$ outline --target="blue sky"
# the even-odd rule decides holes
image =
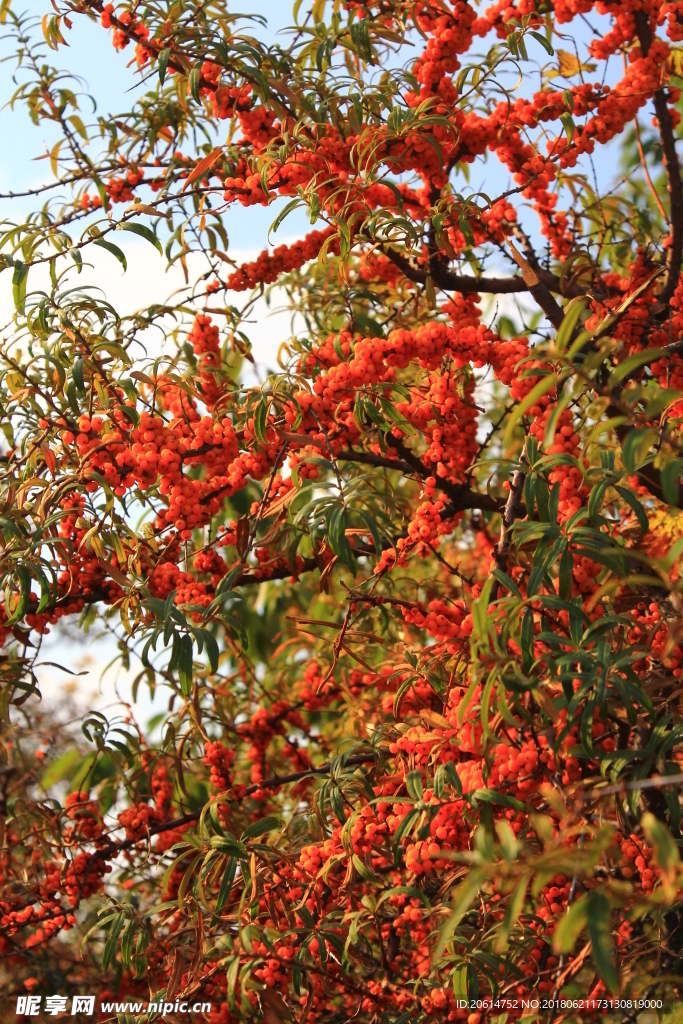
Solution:
[[[64,33],[69,46],[47,52],[47,60],[58,68],[77,73],[83,95],[80,103],[83,121],[88,124],[93,112],[92,95],[98,115],[112,115],[128,108],[142,88],[134,67],[126,67],[132,56],[132,47],[118,53],[111,44],[111,34],[84,16],[73,18],[73,27]],[[21,71],[15,77],[15,62],[12,53],[13,43],[6,39],[0,43],[0,55],[11,58],[0,64],[0,134],[12,144],[3,148],[0,163],[0,193],[23,191],[52,179],[48,161],[36,159],[49,150],[59,136],[49,121],[34,126],[21,100],[12,109],[8,104],[17,84],[25,80]],[[99,249],[85,254],[93,263],[73,283],[98,286],[106,279],[107,297],[123,315],[165,298],[184,283],[177,264],[167,275],[165,261],[156,255],[147,242],[125,234],[116,242],[126,252],[129,268],[125,276],[114,257]],[[245,208],[235,203],[225,216],[232,256],[239,261],[254,258],[268,243],[268,230],[285,200],[280,200],[268,207]],[[262,370],[274,366],[280,341],[289,336],[289,317],[279,317],[276,330],[273,317],[262,303],[250,328],[255,356]],[[259,13],[269,18],[268,37],[274,38],[277,31],[291,20],[290,5],[271,1],[239,0],[239,13]],[[0,218],[20,219],[41,206],[44,200],[33,198],[0,199]],[[275,244],[302,236],[311,226],[302,211],[287,219],[274,238]],[[0,325],[8,322],[13,314],[10,272],[0,275]],[[50,9],[47,2],[31,3],[34,39],[42,39],[40,20],[43,11]],[[29,279],[29,289],[47,286],[47,276],[34,272]],[[252,32],[262,37],[265,29],[255,24]],[[231,301],[239,302],[247,296],[234,296]],[[47,193],[53,199],[58,191]]]
[[[92,114],[91,95],[97,104],[97,114],[114,114],[129,107],[133,98],[141,89],[134,67],[126,67],[133,55],[130,47],[118,53],[111,44],[111,32],[106,33],[100,25],[83,16],[74,17],[72,29],[64,32],[68,47],[61,47],[57,52],[47,51],[47,60],[53,65],[77,75],[83,94],[81,105],[83,120],[87,124]],[[8,104],[17,85],[13,80],[15,65],[12,40],[5,38],[0,44],[0,56],[9,58],[0,65],[0,137],[12,143],[4,147],[0,162],[0,192],[19,191],[36,186],[50,178],[48,161],[36,159],[50,149],[59,136],[49,121],[35,127],[20,100],[12,110]],[[268,208],[254,207],[246,210],[236,203],[228,214],[228,228],[234,248],[249,250],[266,244],[267,231],[277,214],[277,205]],[[260,37],[274,38],[280,29],[291,23],[290,3],[279,3],[274,0],[239,0],[234,9],[245,14],[260,14],[268,19],[268,30],[254,23],[253,32]],[[29,8],[34,26],[32,34],[35,39],[43,38],[39,23],[43,12],[50,10],[48,2],[38,4],[34,1]],[[15,201],[11,205],[11,217],[16,218],[18,209],[27,212],[35,207],[36,200]],[[309,222],[302,215],[285,225],[288,235],[297,232]],[[0,217],[10,216],[8,200],[0,200]],[[21,72],[16,81],[23,82]]]
[[[111,34],[84,16],[76,16],[70,31],[64,33],[70,46],[47,52],[50,63],[78,74],[83,90],[95,99],[98,114],[113,114],[129,107],[133,98],[141,88],[135,68],[126,66],[132,59],[132,47],[117,53],[111,44]],[[0,111],[1,138],[11,140],[0,158],[0,192],[20,191],[50,178],[48,161],[36,160],[52,146],[58,137],[50,122],[43,122],[37,128],[32,123],[21,103],[13,110],[4,105]],[[244,208],[234,203],[225,221],[233,253],[258,251],[266,245],[268,229],[286,200],[280,200],[269,207]],[[254,34],[274,40],[281,29],[292,23],[290,0],[237,0],[235,10],[245,14],[260,14],[268,19],[268,30],[254,24]],[[464,193],[480,188],[493,198],[512,185],[510,173],[493,158],[485,166],[475,165],[469,187],[460,174],[453,184]],[[280,228],[275,243],[303,234],[310,228],[303,212],[296,211]],[[0,199],[0,218],[10,216],[14,218],[36,207],[33,199],[8,201]],[[10,59],[0,65],[0,95],[6,104],[15,87],[12,81],[14,61]],[[539,74],[526,64],[520,88],[520,94],[530,95],[540,84]],[[30,9],[34,23],[34,37],[41,38],[39,21],[43,11],[51,11],[47,0],[30,0]],[[527,40],[530,56],[544,63],[550,58],[535,40]],[[600,177],[613,175],[617,168],[603,157],[597,170]],[[91,100],[83,94],[82,103],[83,120],[88,123],[92,108]],[[587,40],[579,38],[588,31],[580,22],[577,40],[581,52]],[[0,56],[11,55],[11,44],[6,40],[0,43]],[[478,41],[475,49],[483,51],[494,41],[491,37]],[[608,82],[622,73],[612,61]],[[535,229],[534,216],[526,218],[529,229]],[[415,55],[417,50],[409,50],[401,59]],[[568,40],[560,45],[574,49]]]

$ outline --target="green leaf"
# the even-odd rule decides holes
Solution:
[[[534,660],[534,641],[535,631],[533,610],[529,607],[526,608],[522,621],[521,638],[521,646],[523,666],[524,670],[527,674],[530,670]]]
[[[121,957],[123,965],[126,969],[130,967],[133,946],[133,942],[135,931],[135,919],[131,919],[127,921],[123,932],[121,946]]]
[[[573,950],[577,940],[587,925],[589,910],[588,897],[584,896],[574,903],[560,921],[553,937],[553,950],[557,953],[566,954]]]
[[[4,625],[9,626],[20,621],[23,617],[28,606],[31,590],[31,576],[29,570],[23,565],[18,565],[15,570],[19,585],[19,597],[15,608],[11,615],[7,616]]]
[[[83,123],[79,116],[74,114],[68,117],[67,119],[73,126],[79,135],[87,142],[88,142],[87,132]]]
[[[466,241],[467,245],[473,247],[475,244],[475,238],[468,218],[461,215],[459,219],[459,227]]]
[[[241,835],[241,841],[243,842],[249,839],[258,837],[274,830],[280,826],[280,819],[273,816],[269,816],[259,821],[251,824]]]
[[[81,253],[77,248],[73,247],[68,250],[69,254],[72,258],[78,269],[78,273],[82,272],[81,271],[83,262]]]
[[[420,770],[414,770],[409,772],[406,778],[406,787],[411,798],[416,801],[421,800],[423,795],[422,774]]]
[[[571,342],[576,326],[581,315],[588,305],[588,299],[582,296],[572,299],[566,306],[564,312],[564,318],[557,333],[555,341],[555,346],[560,352],[564,351]]]
[[[401,820],[394,834],[393,839],[394,846],[397,847],[401,840],[410,830],[417,821],[421,813],[421,810],[413,810]]]
[[[228,861],[220,885],[214,913],[217,917],[221,913],[225,906],[232,887],[236,872],[237,862],[236,857],[231,856]]]
[[[631,375],[642,366],[666,355],[665,349],[648,348],[627,358],[621,362],[617,366],[610,375],[608,385],[610,389],[623,378]]]
[[[181,689],[184,696],[190,696],[192,692],[193,666],[193,641],[190,635],[178,636],[174,648],[177,642],[177,666]]]
[[[400,710],[402,702],[406,694],[413,684],[413,679],[410,678],[403,681],[398,690],[394,699],[393,708],[393,716],[395,721],[399,721],[400,717]]]
[[[506,426],[504,437],[505,443],[511,442],[515,428],[529,408],[537,403],[539,398],[541,397],[558,384],[558,375],[554,373],[543,374],[540,379],[522,401],[516,404]]]
[[[373,880],[375,877],[365,864],[357,854],[352,854],[352,861],[355,869],[358,874],[363,880],[368,881]]]
[[[553,56],[555,52],[553,47],[549,40],[546,37],[535,31],[530,31],[530,35],[538,41],[544,48],[549,55]]]
[[[85,935],[80,945],[80,955],[83,956],[83,951],[90,937],[110,922],[117,916],[114,912],[97,921],[88,931]]]
[[[599,513],[603,503],[607,489],[610,485],[610,480],[602,480],[592,488],[589,498],[588,507],[589,518],[594,521]]]
[[[496,568],[492,571],[491,575],[506,589],[517,598],[522,599],[522,595],[518,587],[509,575],[501,570]]]
[[[649,520],[646,512],[642,504],[630,490],[617,485],[615,489],[627,504],[631,507],[637,518],[643,535],[649,530]]]
[[[674,879],[680,859],[678,847],[667,827],[650,812],[646,812],[642,817],[641,823],[649,843],[653,850],[658,865],[670,881]]]
[[[511,933],[524,907],[529,880],[529,876],[524,875],[518,882],[509,899],[504,918],[497,935],[494,949],[499,953],[507,948]]]
[[[41,783],[42,787],[46,790],[60,781],[72,772],[75,767],[80,761],[82,756],[79,750],[75,749],[70,749],[63,754],[50,765],[42,776]]]
[[[564,128],[569,143],[571,144],[575,131],[575,123],[570,113],[566,112],[560,115],[560,120]]]
[[[117,913],[112,922],[107,940],[104,947],[102,959],[102,969],[106,970],[113,958],[115,953],[118,937],[122,929],[125,922],[125,914],[122,912]]]
[[[664,500],[669,504],[677,507],[679,502],[681,473],[683,470],[683,459],[674,458],[667,461],[661,471],[661,480]]]
[[[450,785],[455,789],[459,796],[462,796],[463,791],[461,782],[454,764],[451,762],[447,762],[445,766],[445,775]]]
[[[569,548],[565,548],[560,560],[559,571],[559,596],[564,600],[570,597],[572,589],[573,571],[573,557]]]
[[[560,494],[560,483],[555,483],[552,488],[549,499],[549,521],[556,524],[558,517]]]
[[[102,238],[94,238],[94,244],[105,249],[115,256],[122,266],[125,272],[127,268],[127,261],[124,253],[118,246],[106,239]]]
[[[476,1000],[478,993],[478,980],[476,970],[473,964],[467,963],[463,963],[453,971],[453,980],[452,978],[454,993],[457,999],[462,1000]]]
[[[652,445],[657,441],[657,433],[652,428],[635,428],[628,433],[622,445],[622,456],[623,462],[629,474],[634,474],[646,458]]]
[[[14,264],[14,269],[12,281],[12,291],[14,304],[17,312],[23,316],[25,312],[25,304],[27,280],[29,268],[20,261],[15,259]]]
[[[472,871],[455,891],[455,899],[451,906],[451,914],[443,926],[433,956],[436,962],[443,954],[446,943],[451,939],[458,925],[476,898],[481,884],[481,879],[477,871]]]
[[[171,54],[170,48],[164,48],[159,55],[158,66],[159,80],[161,85],[163,86]]]
[[[354,316],[354,327],[372,337],[380,338],[384,338],[384,331],[378,321],[369,316],[361,315]]]
[[[266,439],[266,434],[268,410],[268,402],[264,395],[258,402],[254,415],[254,434],[259,442],[264,443]]]
[[[153,231],[147,226],[139,223],[127,222],[121,225],[122,230],[131,232],[145,239],[155,246],[159,253],[163,254],[162,246],[160,241]]]
[[[344,805],[339,787],[336,784],[332,786],[331,785],[329,793],[331,807],[338,821],[343,825],[346,821],[346,814],[344,809]]]
[[[587,923],[591,944],[591,954],[596,968],[608,991],[613,994],[619,992],[619,978],[614,963],[614,948],[611,933],[609,906],[606,895],[593,889],[588,898],[588,910]]]
[[[220,836],[213,836],[210,841],[211,848],[228,855],[239,859],[245,857],[247,853],[247,848],[242,842],[230,837]]]
[[[429,308],[432,309],[436,309],[437,304],[433,281],[430,275],[426,277],[425,284],[425,291]]]
[[[271,225],[268,231],[268,239],[271,233],[275,233],[289,213],[301,205],[301,199],[295,198],[286,204]]]
[[[200,96],[199,89],[201,74],[201,66],[194,66],[190,72],[189,81],[190,92],[195,102],[200,103]]]
[[[250,67],[247,72],[248,76],[252,78],[257,87],[257,92],[258,90],[264,103],[267,102],[269,95],[269,86],[267,77],[259,70],[254,67]]]
[[[549,492],[547,484],[545,480],[541,475],[536,478],[535,491],[535,500],[540,519],[544,522],[549,522],[550,517],[549,512]]]

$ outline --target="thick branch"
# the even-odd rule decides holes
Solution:
[[[338,461],[343,462],[350,462],[398,470],[400,470],[404,475],[409,476],[415,472],[415,468],[399,458],[393,459],[372,453],[353,449],[346,449],[339,452],[337,456]]]
[[[669,302],[678,284],[683,256],[683,188],[681,180],[681,169],[676,150],[676,139],[669,109],[665,89],[658,89],[654,96],[654,104],[659,126],[666,174],[670,213],[670,243],[667,261],[667,276],[663,287],[658,297],[659,303],[664,305]],[[646,13],[641,10],[634,12],[637,33],[643,55],[647,56],[653,39]]]
[[[425,270],[415,265],[412,260],[388,246],[383,248],[384,253],[404,274],[408,279],[417,283],[424,283],[430,275],[435,285],[447,291],[454,291],[466,294],[483,292],[489,294],[510,294],[528,291],[528,287],[522,277],[478,277],[467,275],[461,275],[435,268],[431,275]],[[551,275],[557,283],[559,291],[559,280]]]
[[[513,256],[522,271],[523,279],[530,293],[538,305],[543,311],[550,322],[559,330],[564,318],[564,312],[553,296],[547,284],[542,278],[541,268],[534,259],[535,266],[515,248],[512,242],[508,243]]]
[[[424,479],[432,475],[431,471],[396,438],[387,436],[387,444],[394,448],[401,457],[394,459],[355,449],[343,450],[337,456],[338,460],[352,462],[397,470],[409,476],[415,474]],[[448,507],[450,516],[459,511],[474,509],[495,512],[500,511],[503,501],[490,495],[474,491],[465,484],[458,484],[438,478],[437,487],[451,500]]]
[[[305,572],[313,571],[319,564],[313,557],[304,559],[304,566],[293,573],[289,567],[282,567],[272,571],[271,575],[258,577],[252,572],[243,574],[233,583],[233,587],[242,586],[253,584],[288,578],[293,575],[298,576]]]
[[[540,268],[534,273],[537,279],[531,288],[523,276],[501,277],[474,276],[457,274],[435,265],[430,275],[423,269],[415,265],[410,258],[387,246],[382,249],[384,253],[405,275],[408,279],[418,283],[424,283],[429,275],[436,286],[446,291],[453,291],[465,294],[479,293],[496,294],[509,294],[527,292],[534,294],[534,289],[538,289],[538,296],[544,298],[542,303],[535,294],[534,297],[553,324],[557,315],[555,309],[551,317],[545,307],[551,308],[548,296],[553,304],[557,306],[550,292],[562,293],[561,280],[553,273]],[[584,294],[579,290],[571,288],[567,295]]]

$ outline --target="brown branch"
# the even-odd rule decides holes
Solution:
[[[665,90],[661,88],[654,93],[654,105],[659,127],[663,153],[669,199],[670,221],[669,248],[667,262],[667,277],[658,298],[660,306],[668,305],[678,284],[683,256],[683,186],[681,180],[681,169],[676,150],[676,138],[672,122]],[[644,11],[634,11],[637,35],[643,55],[647,58],[653,39],[648,18]]]
[[[508,244],[514,259],[521,268],[524,282],[537,304],[543,311],[550,322],[559,330],[564,318],[564,312],[553,296],[547,284],[542,278],[539,266],[533,267],[531,263],[509,240]]]
[[[553,324],[557,327],[561,321],[556,310],[562,310],[552,296],[551,292],[564,294],[560,279],[553,273],[539,267],[534,273],[534,281],[531,286],[523,276],[505,277],[494,277],[462,275],[447,270],[435,263],[430,274],[413,263],[410,258],[385,245],[381,250],[404,274],[408,279],[418,283],[424,283],[430,275],[434,284],[445,291],[452,291],[464,294],[480,293],[493,294],[509,294],[530,292]],[[569,297],[585,294],[582,290],[572,286],[566,292]]]
[[[266,582],[284,579],[294,576],[297,578],[303,573],[312,571],[319,567],[316,559],[312,557],[304,559],[304,566],[300,569],[294,569],[294,571],[288,566],[284,566],[273,570],[269,575],[256,576],[253,572],[245,572],[238,577],[232,584],[233,589],[237,587],[260,584]]]
[[[342,450],[337,457],[340,461],[355,462],[385,468],[399,470],[406,475],[417,475],[424,479],[434,474],[401,441],[387,434],[386,443],[396,450],[400,458],[393,459],[373,453],[352,449]],[[459,511],[474,509],[493,512],[500,511],[504,504],[503,500],[473,490],[465,484],[458,484],[437,477],[437,487],[450,498],[450,503],[443,511],[442,517],[447,518]]]
[[[444,290],[468,294],[483,292],[489,294],[511,294],[529,291],[523,277],[479,277],[467,275],[461,275],[435,267],[431,274],[415,265],[411,260],[394,249],[386,246],[382,251],[404,274],[408,279],[416,283],[425,283],[429,275],[436,286]],[[550,274],[556,284],[559,292],[559,279]]]
[[[383,468],[399,470],[405,475],[408,476],[415,474],[415,469],[406,462],[397,458],[393,459],[372,453],[353,449],[344,449],[339,452],[337,456],[338,461],[357,463]]]
[[[503,514],[499,540],[493,552],[495,567],[502,572],[506,572],[510,543],[510,531],[514,521],[522,515],[522,507],[521,496],[523,491],[526,473],[521,466],[515,471]],[[498,596],[500,585],[498,579],[494,579],[490,595],[490,603],[494,602]],[[524,454],[520,460],[524,460]]]

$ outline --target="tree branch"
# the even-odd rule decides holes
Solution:
[[[151,837],[170,831],[199,820],[202,814],[203,808],[188,813],[170,821],[151,826],[146,834],[140,838],[123,840],[116,843],[110,843],[96,852],[93,859],[109,859],[130,848],[146,838]],[[275,788],[310,777],[327,774],[332,766],[332,762],[328,762],[322,765],[287,775],[280,776],[275,775],[258,783],[253,784],[246,788],[243,799],[262,789]],[[365,754],[353,755],[347,759],[346,765],[359,765],[372,762],[376,759],[376,755],[373,751]]]
[[[404,274],[408,279],[423,284],[430,275],[434,284],[445,291],[452,291],[464,294],[480,293],[495,294],[509,294],[530,292],[531,288],[523,276],[505,277],[479,277],[454,273],[435,265],[431,274],[414,264],[411,259],[392,248],[384,246],[382,251]],[[562,293],[561,280],[551,272],[540,268],[535,272],[538,286],[543,288],[550,295],[550,291]],[[580,290],[573,288],[567,292],[572,296],[584,293]]]
[[[510,240],[508,244],[514,259],[521,268],[524,282],[533,298],[546,315],[547,319],[559,330],[564,318],[564,312],[553,296],[548,286],[542,279],[540,266],[532,266],[530,261],[520,253]]]
[[[420,459],[395,438],[387,435],[387,443],[397,451],[401,458],[394,459],[355,449],[342,450],[337,457],[339,461],[353,462],[402,471],[407,476],[415,474],[425,479],[432,474]],[[503,500],[473,490],[466,484],[457,484],[437,477],[437,487],[450,498],[449,516],[459,511],[474,509],[484,511],[499,512],[503,506]]]
[[[521,466],[515,471],[503,514],[499,540],[493,551],[493,555],[495,566],[501,572],[507,572],[507,563],[510,544],[509,539],[510,530],[515,520],[523,514],[522,509],[521,496],[523,491],[526,473]],[[494,579],[490,595],[490,603],[494,602],[498,596],[500,585],[498,579]],[[524,454],[520,460],[524,459]]]
[[[669,198],[670,220],[670,243],[667,261],[667,276],[663,287],[658,297],[658,302],[662,305],[668,304],[678,284],[683,256],[683,188],[681,180],[681,169],[676,150],[676,140],[665,90],[660,88],[655,92],[654,99],[655,112],[658,119],[663,152]],[[647,15],[643,10],[634,11],[637,35],[643,55],[647,56],[653,40]]]
[[[411,259],[386,245],[382,251],[404,274],[411,281],[423,284],[430,275],[434,284],[446,291],[452,291],[468,294],[482,292],[490,294],[509,294],[529,291],[523,277],[478,277],[467,275],[461,275],[435,268],[432,274],[416,266]]]

